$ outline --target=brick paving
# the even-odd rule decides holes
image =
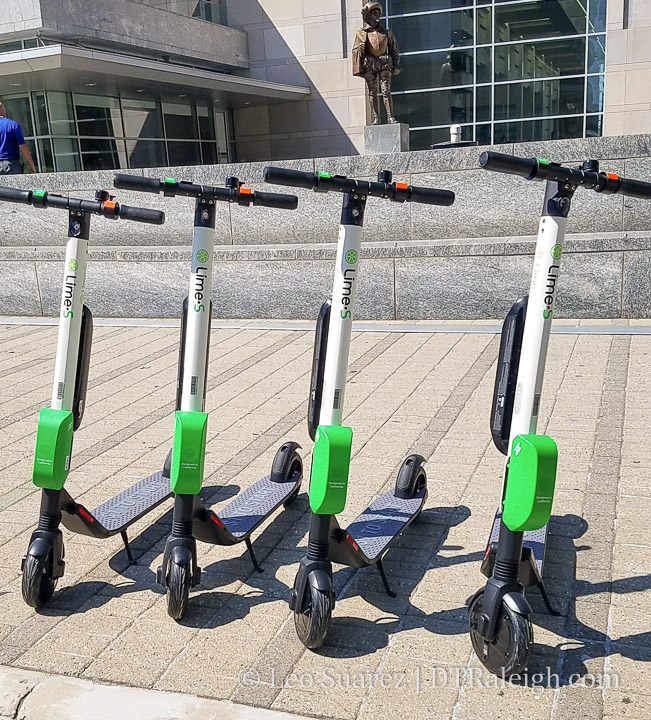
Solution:
[[[48,608],[37,615],[21,601],[19,565],[38,514],[39,494],[30,481],[36,415],[49,399],[57,327],[0,325],[0,657],[0,665],[219,699],[310,716],[344,719],[377,720],[409,714],[410,718],[649,718],[651,714],[651,575],[651,454],[648,447],[651,335],[552,335],[539,429],[557,439],[560,462],[546,568],[548,590],[562,617],[548,617],[536,592],[532,590],[536,644],[528,686],[491,688],[469,646],[465,602],[483,582],[478,568],[499,495],[503,459],[491,443],[487,424],[499,338],[490,333],[354,332],[344,419],[354,428],[352,472],[343,524],[353,519],[374,496],[391,487],[403,456],[416,451],[428,457],[429,497],[423,516],[398,542],[385,561],[396,598],[385,596],[376,569],[335,568],[338,601],[325,646],[317,653],[306,651],[296,638],[286,598],[307,543],[308,507],[304,492],[288,510],[272,517],[253,538],[264,574],[254,572],[243,544],[229,548],[198,545],[203,581],[191,594],[189,616],[179,624],[166,617],[165,599],[155,584],[155,572],[171,522],[171,502],[166,503],[129,530],[138,564],[130,567],[118,537],[103,542],[65,532],[67,572]],[[207,407],[210,411],[205,480],[218,507],[267,472],[276,449],[285,438],[299,441],[308,470],[311,446],[305,421],[312,341],[310,331],[230,328],[212,331]],[[161,466],[172,440],[178,333],[175,328],[98,326],[95,335],[86,415],[76,438],[68,490],[90,508]],[[584,686],[609,675],[610,688]]]

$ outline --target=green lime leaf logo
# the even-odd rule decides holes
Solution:
[[[196,257],[199,262],[204,263],[208,261],[209,257],[209,253],[205,250],[202,249],[197,252]]]
[[[75,259],[71,259],[68,264],[68,267],[70,271],[76,271],[78,267],[78,263]]]
[[[350,250],[346,253],[345,258],[346,260],[349,264],[353,264],[357,262],[358,256],[357,252],[354,250]]]
[[[556,244],[551,250],[551,256],[556,259],[560,258],[562,254],[562,247],[560,244]]]

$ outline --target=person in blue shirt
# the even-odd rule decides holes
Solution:
[[[36,172],[32,156],[29,149],[26,144],[20,125],[15,121],[8,118],[5,106],[0,102],[0,174],[18,174],[22,173],[22,168],[20,164],[20,155],[22,154],[32,173]]]

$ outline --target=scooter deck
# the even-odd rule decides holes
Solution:
[[[345,530],[339,527],[336,517],[333,516],[329,557],[331,561],[354,567],[364,567],[377,563],[389,548],[419,514],[427,498],[427,488],[421,488],[412,498],[406,499],[396,497],[393,490],[386,493],[375,500]]]
[[[62,506],[62,524],[72,532],[98,538],[106,538],[120,533],[163,502],[172,495],[169,478],[164,476],[161,470],[139,481],[91,511],[75,501],[65,490]]]
[[[219,545],[232,545],[246,540],[260,524],[293,494],[298,494],[302,480],[302,472],[298,471],[286,482],[273,482],[270,475],[266,476],[234,498],[227,506],[217,513],[200,503],[195,514],[193,525],[193,535],[197,539],[207,543]]]
[[[523,554],[530,552],[536,566],[538,574],[541,578],[542,575],[548,528],[546,524],[543,528],[533,531],[525,531],[523,539]],[[489,547],[497,543],[499,538],[501,515],[499,511],[495,517],[489,540]],[[524,584],[529,586],[529,582]]]

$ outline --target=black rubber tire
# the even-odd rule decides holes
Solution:
[[[329,629],[333,607],[332,596],[331,592],[323,592],[309,584],[305,592],[310,594],[305,612],[295,611],[294,616],[297,635],[305,647],[312,650],[318,649],[323,643]]]
[[[529,663],[533,650],[533,628],[529,617],[516,612],[503,602],[497,626],[497,634],[494,642],[488,643],[477,633],[477,621],[482,611],[483,592],[476,596],[469,609],[470,623],[470,634],[472,646],[480,661],[491,673],[508,678],[514,675],[522,673]]]
[[[42,609],[52,597],[57,584],[57,579],[52,577],[53,562],[51,550],[46,556],[26,555],[22,579],[22,593],[24,601],[30,606],[38,610]]]
[[[167,581],[167,607],[168,615],[175,620],[181,620],[187,612],[192,573],[190,564],[179,564],[172,560],[170,560],[169,571]]]

